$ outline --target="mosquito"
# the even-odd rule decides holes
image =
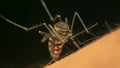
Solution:
[[[64,22],[61,18],[61,15],[57,15],[54,17],[52,16],[45,3],[44,0],[41,0],[41,2],[43,6],[51,21],[55,23],[54,25],[48,24],[48,26],[45,22],[43,25],[48,29],[50,33],[46,34],[42,31],[39,31],[40,34],[45,36],[43,37],[42,42],[46,41],[47,39],[48,41],[48,46],[50,53],[50,54],[52,58],[51,62],[50,63],[53,61],[57,61],[59,59],[62,49],[65,44],[66,43],[70,41],[72,41],[73,44],[79,49],[80,49],[80,42],[75,40],[76,37],[85,32],[86,32],[93,35],[93,33],[89,32],[89,30],[96,26],[98,23],[95,24],[89,28],[87,28],[83,21],[78,13],[79,12],[76,12],[74,13],[71,26],[68,25],[68,18],[66,17]],[[75,20],[75,19],[77,16],[80,21],[82,26],[83,26],[84,29],[85,30],[76,34],[73,34],[73,28]]]
[[[61,53],[63,48],[67,42],[72,42],[76,48],[80,49],[81,48],[80,45],[81,45],[79,40],[76,40],[77,37],[83,33],[86,32],[91,35],[96,35],[89,31],[89,30],[95,27],[98,23],[96,23],[90,27],[88,29],[82,19],[78,13],[78,12],[75,11],[72,19],[71,26],[68,25],[69,21],[68,23],[68,19],[66,16],[65,20],[62,20],[61,15],[56,15],[54,18],[51,14],[47,7],[45,2],[43,1],[45,0],[40,0],[41,3],[43,7],[48,15],[50,19],[53,23],[54,24],[51,24],[41,23],[35,26],[30,27],[28,28],[14,22],[7,18],[2,15],[0,15],[0,17],[9,23],[10,23],[26,31],[29,31],[34,29],[39,28],[42,26],[43,26],[50,32],[47,32],[39,30],[38,33],[39,33],[44,37],[41,40],[42,43],[46,41],[48,41],[48,47],[50,55],[52,59],[51,60],[48,64],[48,65],[59,60],[60,58]],[[73,30],[74,24],[76,17],[78,18],[80,22],[84,29],[84,30],[76,34],[74,34]]]

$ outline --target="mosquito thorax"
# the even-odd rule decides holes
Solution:
[[[59,34],[65,38],[67,38],[71,36],[71,32],[70,32],[68,24],[62,21],[57,22],[55,25],[54,23],[54,28]]]

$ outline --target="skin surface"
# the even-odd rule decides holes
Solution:
[[[83,48],[72,54],[64,58],[59,61],[58,61],[53,64],[49,66],[44,67],[47,68],[120,68],[120,28],[116,30],[111,33],[108,34],[99,39]]]

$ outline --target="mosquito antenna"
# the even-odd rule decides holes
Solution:
[[[52,21],[53,19],[53,17],[52,16],[45,3],[44,0],[41,0],[41,2],[45,10],[49,16]]]
[[[76,11],[73,16],[71,28],[71,31],[73,31],[73,27],[75,20],[76,16],[77,16],[81,23],[87,33],[90,33],[87,28],[80,16]]]

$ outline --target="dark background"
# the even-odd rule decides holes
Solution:
[[[0,19],[0,63],[2,67],[0,67],[1,68],[39,68],[40,64],[41,66],[47,63],[50,56],[49,57],[49,52],[47,48],[47,42],[45,43],[41,43],[40,41],[42,37],[38,32],[39,29],[37,29],[27,32],[15,26],[10,24],[11,23],[6,22],[2,19]],[[45,0],[46,3],[53,16],[57,15],[55,14],[60,14],[64,20],[65,17],[68,17],[71,22],[71,20],[73,15],[76,10],[80,14],[84,21],[87,25],[92,24],[95,22],[101,22],[105,20],[107,20],[111,25],[117,23],[119,23],[120,19],[120,13],[119,2],[110,0],[111,1],[106,1],[98,0],[94,1],[90,0]],[[40,2],[40,0],[1,0],[0,3],[0,14],[1,14],[6,17],[15,22],[26,27],[30,27],[35,24],[40,24],[38,23],[43,22],[50,23],[50,20],[48,16]]]

